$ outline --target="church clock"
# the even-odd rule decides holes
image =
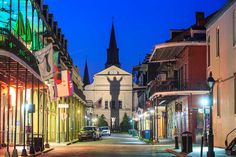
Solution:
[[[109,74],[115,75],[118,74],[118,71],[114,70],[110,70],[112,71],[109,71]]]

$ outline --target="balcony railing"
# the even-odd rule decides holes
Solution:
[[[179,91],[183,91],[198,90],[196,91],[203,90],[209,90],[209,86],[208,88],[206,81],[192,80],[185,80],[187,81],[181,80],[182,81],[172,79],[172,80],[163,81],[159,81],[157,80],[153,81],[151,85],[150,86],[150,95],[151,95],[157,92],[162,92]]]
[[[84,94],[83,93],[77,86],[73,81],[74,91],[74,93],[78,95],[76,96],[79,96],[82,100],[86,101],[84,100],[86,99]]]
[[[19,40],[13,35],[12,35],[10,31],[5,28],[0,28],[0,48],[3,49],[12,53],[21,59],[30,66],[31,66],[32,70],[33,68],[35,72],[39,74],[39,71],[36,60],[34,56],[26,46]]]

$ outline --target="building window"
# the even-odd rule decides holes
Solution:
[[[119,101],[119,109],[122,109],[122,101]]]
[[[233,17],[233,44],[235,47],[236,43],[236,10],[234,10]]]
[[[114,109],[115,109],[115,101],[111,101],[111,108]]]
[[[211,63],[210,62],[210,36],[208,36],[207,43],[207,57],[208,63],[207,61],[208,67],[209,67]]]
[[[108,109],[108,101],[105,101],[105,109]]]
[[[217,116],[220,117],[221,116],[220,103],[220,87],[218,83],[217,86]]]
[[[219,26],[216,30],[216,57],[219,57],[220,55],[220,33]]]

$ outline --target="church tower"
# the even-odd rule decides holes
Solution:
[[[112,26],[111,30],[110,39],[109,48],[107,50],[107,61],[105,65],[105,68],[107,68],[113,65],[114,65],[120,68],[119,55],[119,48],[118,50],[116,40],[115,33],[114,24],[112,20]]]
[[[84,87],[89,84],[90,84],[89,74],[88,70],[87,59],[86,60],[84,71],[83,79]]]

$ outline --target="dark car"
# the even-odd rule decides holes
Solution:
[[[79,141],[81,141],[87,139],[93,139],[94,141],[100,139],[100,134],[97,128],[93,126],[88,126],[86,127],[85,127],[79,132],[78,137]]]

